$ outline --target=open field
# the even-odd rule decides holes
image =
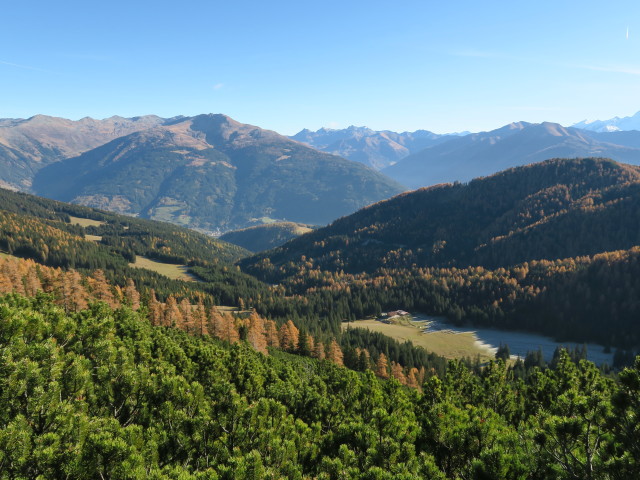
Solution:
[[[87,227],[92,226],[96,227],[106,224],[104,223],[106,222],[89,219],[79,217],[69,216],[70,220],[70,223],[79,225],[83,227]]]
[[[386,324],[376,320],[359,320],[354,322],[341,324],[343,329],[352,328],[365,328],[371,331],[380,332],[401,342],[409,340],[416,346],[421,346],[426,350],[448,358],[459,358],[480,356],[481,361],[486,361],[494,358],[493,354],[489,349],[481,347],[476,344],[476,339],[472,332],[456,333],[448,331],[441,331],[429,333],[423,333],[417,326],[411,325],[409,321],[400,319],[397,324]]]
[[[158,273],[172,279],[187,281],[199,281],[196,277],[190,274],[186,265],[180,265],[164,263],[155,261],[138,255],[135,263],[130,263],[129,265],[136,268],[144,268]]]
[[[312,229],[308,227],[304,227],[304,226],[299,225],[295,227],[294,232],[297,235],[301,235],[312,231]]]
[[[100,242],[102,240],[102,236],[95,235],[85,234],[85,239],[88,240],[96,242]]]

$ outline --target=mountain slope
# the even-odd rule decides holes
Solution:
[[[489,175],[507,168],[529,164],[552,158],[584,157],[588,156],[612,158],[617,161],[640,165],[640,149],[627,146],[604,142],[578,129],[566,128],[554,123],[531,124],[520,121],[490,132],[484,132],[451,139],[446,142],[426,149],[404,159],[397,164],[383,170],[383,172],[401,183],[414,188],[447,182],[460,181],[467,181],[477,177]]]
[[[375,131],[365,127],[351,126],[345,129],[338,130],[322,128],[314,132],[305,129],[290,138],[308,145],[319,150],[362,163],[378,170],[394,164],[400,160],[427,147],[446,141],[450,137],[446,135],[440,135],[424,130],[399,133],[388,131]]]
[[[42,115],[37,115],[28,119],[0,119],[0,186],[21,190],[29,190],[33,176],[41,168],[56,161],[75,156],[104,144],[115,138],[162,124],[165,120],[155,116],[124,118],[116,116],[102,120],[87,118],[76,121]]]
[[[273,250],[244,260],[242,264],[250,269],[265,261],[277,268],[305,256],[310,265],[324,270],[349,272],[372,271],[382,267],[391,268],[418,266],[454,266],[481,265],[491,267],[511,265],[536,259],[555,259],[629,248],[640,243],[640,168],[602,159],[563,160],[557,159],[530,166],[511,169],[489,177],[475,180],[466,185],[441,185],[404,194],[371,206]]]
[[[258,252],[271,249],[280,246],[288,241],[312,230],[306,225],[298,224],[291,222],[277,222],[279,223],[266,224],[228,232],[219,237],[220,240],[236,245],[240,246],[254,252]]]
[[[208,230],[227,230],[262,223],[263,217],[312,224],[323,224],[366,205],[401,192],[403,187],[384,176],[362,165],[312,149],[273,132],[237,122],[223,115],[201,115],[191,118],[181,119],[118,139],[75,158],[56,163],[40,171],[34,180],[34,190],[39,194],[53,198]]]

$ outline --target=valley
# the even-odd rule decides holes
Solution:
[[[101,3],[5,2],[0,37],[0,206],[0,480],[640,480],[640,221],[639,2],[401,2],[127,2],[116,0]]]

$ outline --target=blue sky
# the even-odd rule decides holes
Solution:
[[[39,113],[75,119],[154,114],[165,116],[224,113],[242,121],[290,135],[304,128],[360,126],[398,131],[426,129],[438,132],[489,130],[513,121],[554,121],[568,125],[582,120],[632,115],[640,109],[640,1],[447,1],[324,1],[172,2],[139,0],[96,2],[22,0],[4,3],[0,33],[0,117],[24,118]]]

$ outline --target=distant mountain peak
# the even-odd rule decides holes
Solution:
[[[443,141],[447,136],[435,134],[426,130],[418,130],[414,132],[405,132],[399,133],[387,130],[377,131],[365,126],[352,125],[343,129],[320,128],[315,132],[305,128],[290,138],[320,150],[362,163],[378,170],[394,164],[403,158],[427,147]]]
[[[584,120],[573,125],[571,127],[597,132],[612,132],[621,131],[640,130],[640,111],[631,116],[623,117],[622,118],[617,116],[607,120]]]
[[[615,160],[635,164],[640,163],[640,149],[635,138],[611,137],[611,133],[596,137],[594,133],[550,122],[535,124],[524,122],[514,122],[492,131],[476,133],[465,137],[450,137],[445,141],[404,158],[396,164],[385,169],[385,173],[405,185],[414,188],[440,183],[459,181],[464,182],[476,177],[486,176],[507,168],[542,161],[550,158],[609,157]]]

